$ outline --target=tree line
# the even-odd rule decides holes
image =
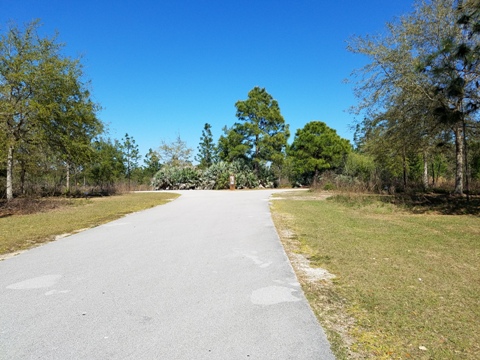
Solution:
[[[49,195],[72,192],[71,185],[75,187],[74,191],[78,192],[80,188],[95,187],[104,191],[120,180],[130,180],[135,175],[138,179],[138,147],[128,134],[120,141],[107,139],[104,125],[98,118],[97,114],[101,108],[91,97],[90,84],[86,81],[80,59],[74,59],[63,55],[64,45],[58,42],[58,35],[42,38],[38,33],[41,24],[36,20],[21,28],[12,23],[0,37],[0,187],[4,198],[10,200],[16,195]],[[147,153],[146,166],[141,172],[143,177],[152,176],[158,169],[153,160]]]
[[[416,183],[425,189],[438,185],[439,180],[452,178],[454,183],[453,193],[460,195],[469,190],[470,181],[480,179],[479,99],[480,53],[479,41],[480,31],[480,0],[419,0],[414,2],[414,10],[387,24],[387,34],[351,38],[348,49],[354,53],[366,56],[370,60],[364,67],[356,71],[356,94],[360,102],[354,109],[361,119],[357,124],[355,141],[359,153],[369,157],[374,161],[376,174],[382,183],[406,189]]]
[[[363,68],[354,71],[355,93],[360,102],[351,109],[361,120],[357,121],[353,148],[324,123],[313,121],[297,131],[291,144],[287,143],[289,128],[281,115],[278,103],[264,89],[256,87],[249,92],[248,99],[236,103],[238,121],[231,127],[225,127],[216,145],[211,138],[210,125],[205,125],[199,152],[200,171],[167,171],[159,173],[158,188],[171,187],[173,183],[182,184],[188,188],[223,188],[227,186],[228,173],[240,173],[240,186],[278,186],[282,181],[296,185],[316,185],[320,181],[327,187],[339,186],[362,190],[395,192],[411,189],[423,191],[441,187],[458,195],[469,194],[473,183],[476,187],[480,178],[479,72],[480,0],[416,0],[413,11],[387,24],[385,34],[351,37],[348,48],[351,52],[365,56],[370,60]],[[170,177],[179,181],[167,181]],[[222,181],[212,181],[216,177]]]
[[[238,122],[225,130],[218,142],[217,155],[224,162],[246,164],[262,185],[274,180],[288,179],[291,184],[316,184],[320,179],[330,187],[339,186],[363,190],[396,192],[412,189],[421,191],[441,187],[458,195],[470,194],[472,186],[478,186],[480,178],[480,124],[479,120],[480,56],[480,0],[416,0],[413,11],[387,24],[385,34],[351,37],[348,48],[351,52],[365,56],[370,60],[363,68],[354,71],[355,93],[360,102],[351,109],[361,120],[357,121],[353,148],[322,122],[312,122],[297,131],[291,145],[286,144],[290,132],[279,111],[278,105],[264,89],[254,88],[248,95],[248,100],[236,102]],[[196,174],[201,186],[206,186]]]
[[[217,142],[213,138],[210,124],[206,123],[203,128],[196,158],[198,165],[194,166],[185,156],[180,156],[179,150],[177,156],[165,156],[164,147],[160,147],[158,157],[163,160],[163,167],[153,178],[153,186],[158,189],[225,189],[229,187],[229,180],[231,175],[235,176],[236,188],[274,187],[285,185],[305,185],[315,181],[324,169],[338,169],[352,148],[348,140],[343,139],[324,123],[319,121],[313,121],[297,131],[291,145],[287,144],[290,134],[289,127],[282,115],[278,103],[264,88],[254,87],[248,94],[246,100],[240,100],[235,103],[237,121],[231,127],[225,126]],[[188,148],[178,138],[176,150]]]
[[[204,124],[196,154],[179,136],[172,142],[165,141],[142,157],[134,138],[127,133],[121,140],[109,139],[105,127],[96,115],[102,107],[91,99],[89,85],[85,80],[80,60],[64,56],[56,37],[42,38],[36,34],[40,23],[34,22],[21,29],[13,25],[0,38],[0,183],[0,189],[8,200],[15,195],[44,194],[80,194],[86,191],[111,192],[122,186],[128,189],[149,186],[159,189],[228,189],[230,175],[235,175],[239,188],[315,185],[330,188],[340,186],[373,191],[417,189],[423,190],[440,186],[442,182],[457,194],[468,193],[472,184],[480,180],[479,97],[479,0],[416,0],[413,11],[387,24],[387,33],[375,36],[369,35],[350,39],[348,50],[369,57],[367,65],[355,71],[357,103],[353,110],[361,120],[357,122],[353,146],[322,121],[312,121],[296,131],[290,144],[290,129],[281,113],[279,103],[263,88],[254,86],[245,99],[235,102],[237,122],[223,128],[220,136],[215,142],[210,123]]]
[[[0,184],[0,188],[8,201],[15,196],[68,194],[81,196],[85,191],[110,192],[121,184],[129,189],[143,184],[150,186],[155,175],[154,184],[159,184],[161,178],[172,187],[178,186],[178,180],[172,180],[172,176],[186,175],[201,177],[193,168],[204,171],[216,164],[207,177],[216,184],[210,188],[223,188],[226,184],[219,179],[233,172],[238,173],[238,180],[246,187],[277,185],[286,159],[287,140],[290,134],[277,102],[265,89],[256,87],[249,92],[248,99],[236,103],[238,121],[230,128],[226,127],[217,144],[213,142],[210,124],[205,124],[196,158],[198,165],[193,166],[191,157],[194,151],[179,137],[171,143],[163,141],[157,149],[150,149],[143,160],[134,138],[127,133],[121,140],[108,138],[105,127],[97,115],[102,107],[93,101],[90,92],[90,84],[85,80],[81,61],[63,55],[64,45],[58,42],[57,37],[41,37],[38,33],[40,22],[35,21],[21,28],[12,23],[0,38]]]

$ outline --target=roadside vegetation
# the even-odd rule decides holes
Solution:
[[[464,199],[454,207],[445,208],[445,202],[438,198],[437,206],[431,206],[432,198],[423,203],[417,199],[410,200],[405,197],[349,194],[336,194],[325,200],[325,194],[314,192],[281,194],[282,199],[274,201],[272,207],[277,228],[309,300],[320,321],[326,329],[338,359],[478,359],[480,355],[480,335],[477,330],[480,319],[480,276],[478,259],[480,254],[480,198],[474,198],[468,204]],[[298,256],[303,256],[311,267],[324,269],[336,277],[316,279],[308,276],[298,262]],[[475,215],[453,215],[458,213]]]
[[[81,199],[50,198],[33,200],[29,199],[16,199],[12,202],[6,202],[0,203],[0,254],[4,254],[27,249],[36,245],[53,240],[60,235],[74,233],[84,229],[100,225],[119,218],[127,214],[164,204],[176,198],[179,195],[167,193],[132,193],[116,196]]]
[[[414,0],[414,10],[387,23],[382,34],[355,36],[348,41],[348,50],[365,58],[365,67],[355,70],[351,78],[358,101],[352,108],[352,121],[356,129],[352,144],[326,125],[336,120],[311,121],[295,131],[291,143],[288,119],[283,118],[278,101],[263,88],[255,86],[244,99],[234,102],[236,122],[225,126],[218,140],[213,139],[210,123],[203,125],[197,155],[179,136],[173,141],[154,144],[143,158],[134,138],[127,133],[122,139],[110,139],[98,115],[102,106],[92,101],[90,85],[80,61],[63,55],[64,47],[55,37],[40,38],[38,20],[21,28],[12,23],[0,38],[0,254],[21,250],[63,234],[104,223],[128,213],[164,203],[174,196],[169,194],[135,194],[101,197],[136,189],[228,189],[230,176],[235,174],[238,188],[308,186],[338,194],[325,201],[320,193],[310,192],[273,202],[276,224],[314,310],[325,327],[339,359],[476,359],[480,358],[479,312],[480,204],[480,0]],[[305,264],[327,270],[335,276],[312,277],[304,274]]]
[[[480,190],[480,100],[479,96],[480,72],[480,0],[413,0],[413,11],[388,22],[381,34],[355,36],[349,39],[347,50],[365,58],[365,66],[354,71],[350,80],[358,102],[352,106],[352,124],[356,129],[352,144],[327,126],[336,119],[313,120],[292,132],[278,102],[265,88],[254,86],[242,100],[234,100],[236,122],[225,125],[218,139],[213,138],[211,124],[197,124],[200,137],[196,153],[179,135],[174,141],[152,144],[147,154],[141,154],[134,137],[127,133],[120,139],[111,139],[99,116],[101,105],[93,101],[92,88],[80,60],[66,56],[65,47],[56,36],[42,38],[39,19],[22,27],[10,23],[0,35],[0,192],[8,201],[20,197],[97,194],[105,195],[128,190],[151,189],[227,189],[229,176],[235,174],[240,188],[304,186],[317,185],[328,173],[332,181],[325,185],[331,189],[339,186],[357,190],[391,194],[437,190],[451,192],[459,196],[475,194]]]

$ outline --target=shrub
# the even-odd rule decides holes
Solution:
[[[236,179],[236,187],[239,189],[259,187],[260,183],[255,175],[249,166],[239,161],[236,161],[231,163],[221,162],[211,165],[207,170],[201,170],[191,166],[166,166],[156,173],[152,181],[152,186],[157,190],[173,190],[196,189],[212,190],[213,189],[228,189],[230,175],[234,175]]]
[[[201,171],[189,166],[181,167],[183,166],[164,166],[161,170],[156,173],[152,181],[152,186],[157,190],[177,190],[194,189],[198,188],[201,182]]]
[[[255,175],[248,165],[244,164],[240,161],[235,161],[231,163],[227,163],[222,161],[221,162],[211,165],[208,169],[203,172],[201,184],[203,189],[229,189],[229,181],[230,175],[234,175],[236,179],[236,188],[240,189],[247,188],[253,188],[258,187],[259,183]]]

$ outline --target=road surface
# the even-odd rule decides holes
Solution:
[[[270,215],[268,200],[272,191],[188,191],[171,203],[124,217],[116,221],[47,244],[0,262],[0,359],[216,359],[220,360],[241,359],[334,359],[324,333],[309,307],[281,245]]]

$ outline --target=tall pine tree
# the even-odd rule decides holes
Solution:
[[[235,131],[243,136],[243,143],[247,145],[252,151],[251,159],[253,163],[255,171],[258,175],[260,165],[269,162],[277,164],[283,161],[289,133],[289,128],[281,114],[278,102],[263,88],[255,87],[248,93],[248,99],[243,101],[238,101],[235,105],[237,109],[236,117],[242,122],[235,124]]]
[[[194,159],[199,163],[199,168],[205,169],[209,167],[216,162],[217,154],[217,149],[214,143],[210,123],[205,123],[203,131],[202,129],[202,134],[198,148],[198,153]]]

